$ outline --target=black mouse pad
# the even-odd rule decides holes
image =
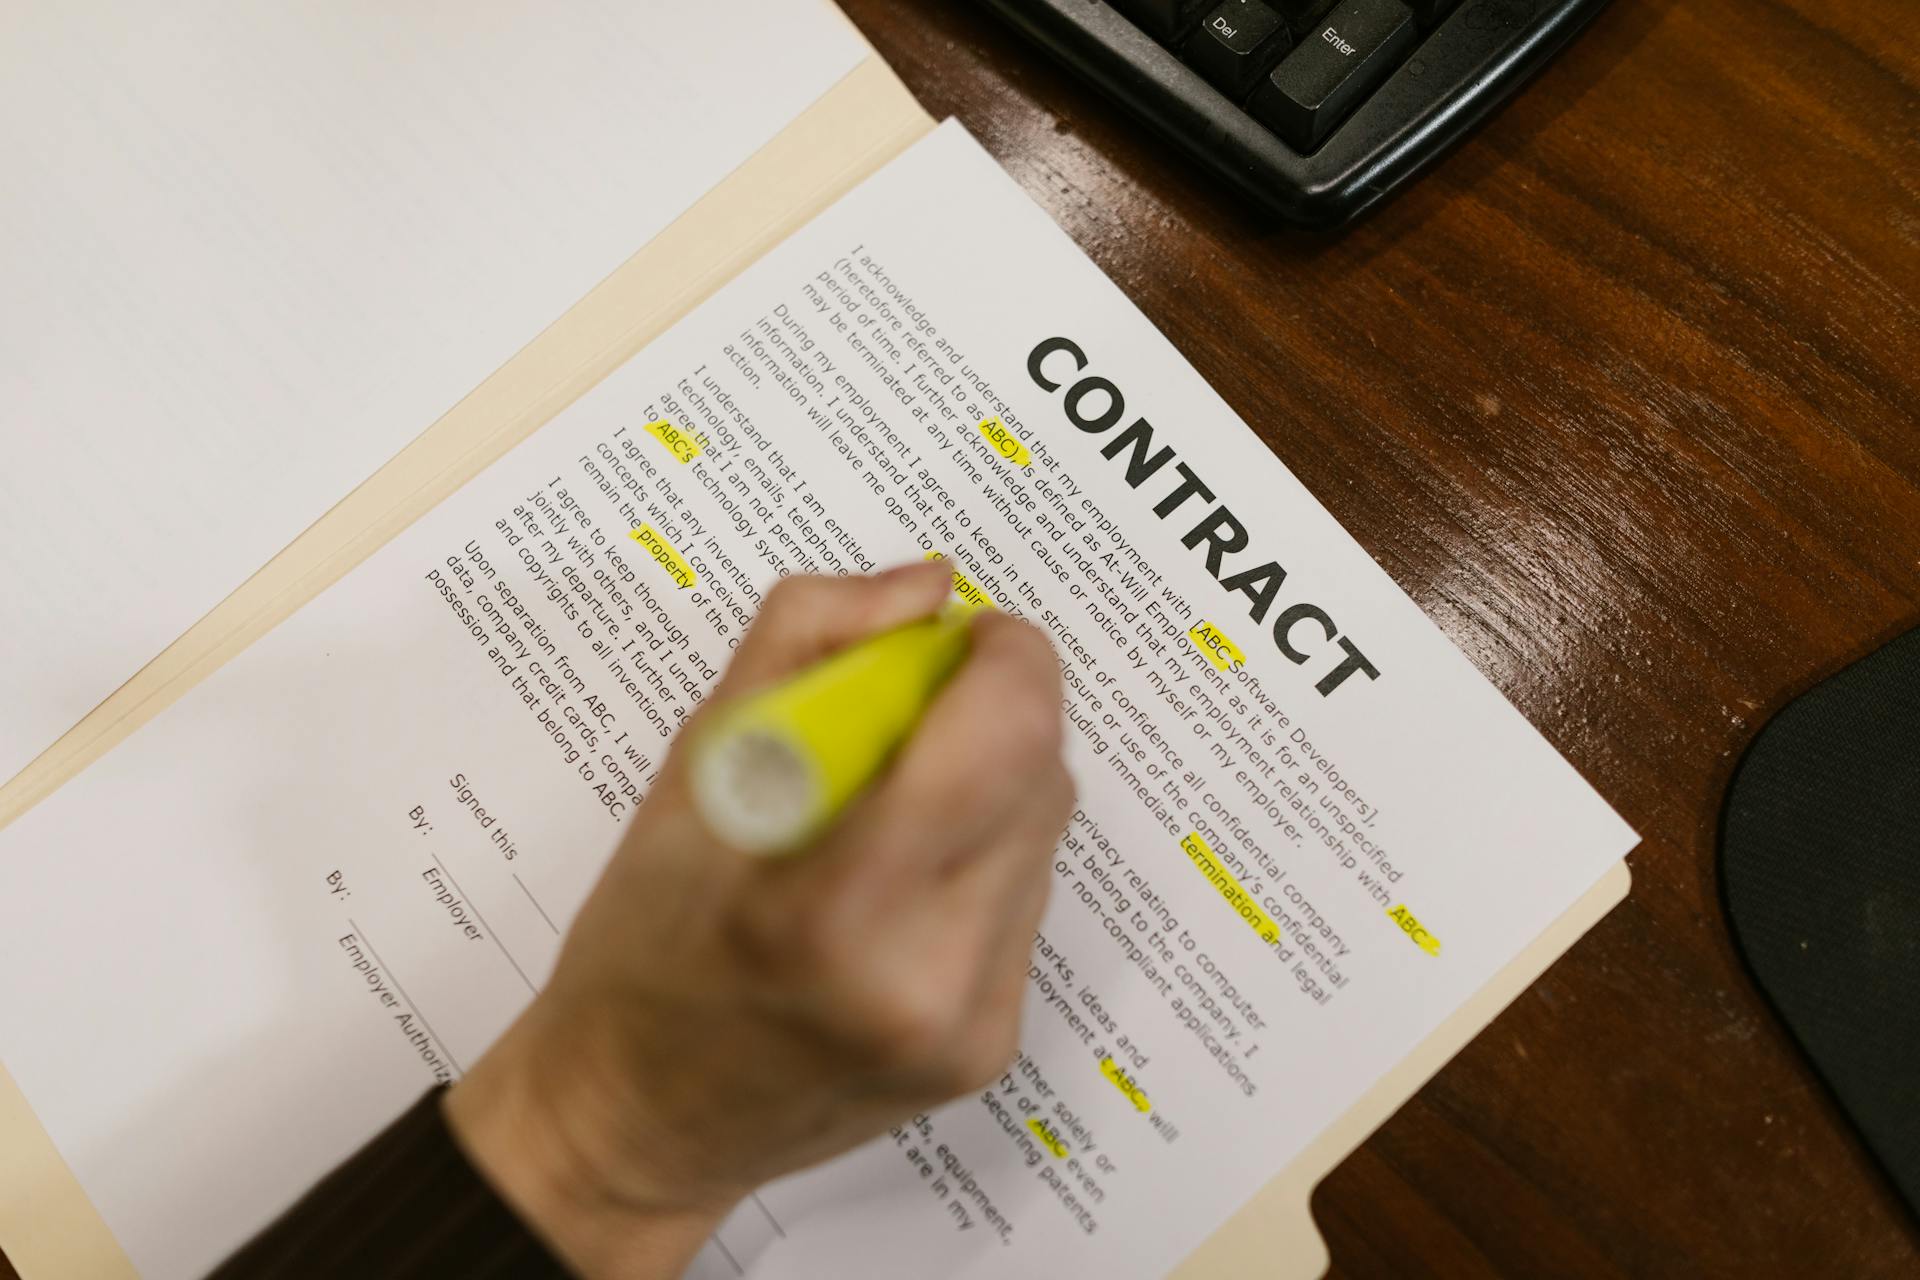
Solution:
[[[1915,1212],[1920,1214],[1920,631],[1916,629],[1788,704],[1759,734],[1738,768],[1728,797],[1722,831],[1722,883],[1734,934],[1761,986]]]

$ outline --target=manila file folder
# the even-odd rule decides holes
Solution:
[[[557,413],[773,245],[929,131],[934,124],[878,56],[870,54],[856,70],[309,529],[0,790],[0,826],[19,815],[330,584]],[[1329,1258],[1308,1211],[1313,1187],[1626,894],[1629,876],[1622,862],[1342,1115],[1328,1117],[1314,1142],[1186,1260],[1176,1274],[1183,1280],[1230,1276],[1307,1280],[1324,1272]],[[133,1276],[133,1268],[13,1083],[0,1072],[0,1246],[26,1279]]]

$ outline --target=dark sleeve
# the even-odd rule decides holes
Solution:
[[[568,1274],[466,1160],[442,1116],[443,1087],[430,1092],[216,1270],[212,1280],[250,1280],[254,1277],[351,1277],[374,1279],[457,1276],[486,1280],[553,1280]]]

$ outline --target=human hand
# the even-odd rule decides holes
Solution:
[[[475,1164],[568,1264],[587,1275],[676,1276],[725,1213],[755,1185],[845,1151],[907,1116],[994,1079],[1014,1053],[1031,941],[1049,892],[1051,853],[1074,804],[1064,763],[1060,671],[1042,632],[990,610],[976,617],[969,654],[889,770],[813,847],[785,859],[748,858],[708,831],[689,798],[686,752],[678,743],[569,934],[549,985],[446,1099],[448,1121]],[[854,641],[934,612],[949,594],[947,568],[923,563],[862,579],[791,578],[775,587],[707,706],[712,707],[769,684]],[[708,711],[685,726],[697,734]]]

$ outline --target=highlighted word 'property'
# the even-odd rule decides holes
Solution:
[[[630,538],[646,550],[650,557],[666,571],[680,589],[689,589],[697,584],[697,577],[693,569],[675,548],[656,530],[650,525],[643,525],[630,533]]]
[[[1272,944],[1281,940],[1283,935],[1277,925],[1225,866],[1221,864],[1208,844],[1197,832],[1192,832],[1180,842],[1182,849],[1220,895],[1264,942]]]
[[[984,590],[956,568],[952,572],[953,591],[956,597],[964,603],[975,607],[993,609],[997,608],[996,603]],[[925,554],[925,560],[948,560],[943,552],[931,551]]]
[[[1001,418],[996,416],[987,419],[978,424],[978,430],[1001,457],[1019,467],[1029,467],[1033,458],[1026,445],[1005,426]]]
[[[1223,672],[1237,668],[1246,662],[1245,654],[1216,625],[1203,620],[1188,633],[1189,637],[1200,651],[1216,669]]]
[[[1405,905],[1399,905],[1386,912],[1417,946],[1429,954],[1437,957],[1441,950],[1440,940],[1423,925]]]
[[[647,424],[643,430],[658,441],[683,465],[701,457],[705,450],[703,441],[665,418]]]

